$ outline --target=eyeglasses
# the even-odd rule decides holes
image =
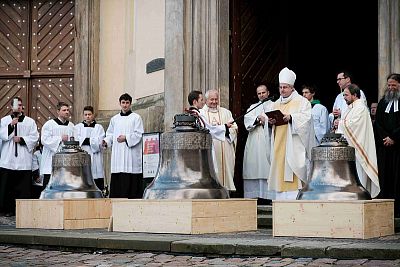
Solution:
[[[348,77],[340,77],[336,79],[338,80],[336,81],[339,81],[343,79],[346,79]]]

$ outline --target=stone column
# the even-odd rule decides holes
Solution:
[[[398,0],[379,0],[379,12],[378,35],[379,33],[378,42],[379,49],[378,68],[378,85],[379,99],[383,96],[386,84],[386,78],[390,73],[395,72],[400,73],[400,5]]]
[[[229,0],[166,0],[165,13],[166,11],[165,36],[165,118],[164,124],[166,132],[170,129],[174,115],[183,111],[184,107],[188,107],[187,98],[188,93],[192,90],[199,90],[204,92],[209,89],[216,89],[220,90],[221,106],[229,107]]]
[[[76,0],[75,5],[76,34],[75,41],[74,91],[73,104],[74,102],[73,111],[74,116],[73,121],[81,121],[83,109],[85,105],[92,105],[95,109],[96,114],[98,110],[99,90],[99,37],[100,1],[94,0]]]

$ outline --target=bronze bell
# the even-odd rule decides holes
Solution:
[[[222,199],[229,198],[229,193],[218,181],[212,158],[212,138],[207,129],[201,127],[197,117],[189,114],[179,114],[174,116],[174,130],[161,134],[161,159],[158,172],[152,183],[145,189],[143,199]]]
[[[355,149],[349,146],[343,135],[332,133],[328,133],[323,138],[320,145],[312,149],[312,158],[310,178],[308,183],[300,190],[297,196],[297,200],[371,200],[370,194],[360,183],[356,168],[355,155]]]
[[[81,149],[78,141],[74,141],[72,136],[71,140],[63,143],[60,150],[52,157],[52,173],[49,182],[46,187],[42,192],[39,199],[55,199],[78,198],[101,198],[103,197],[102,193],[95,184],[91,171],[91,157],[87,152]]]

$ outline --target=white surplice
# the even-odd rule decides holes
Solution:
[[[329,123],[328,112],[325,106],[324,106],[320,104],[315,104],[312,108],[312,113],[314,129],[315,133],[316,143],[319,144],[324,136],[329,130]]]
[[[102,141],[105,137],[105,133],[104,129],[101,125],[94,122],[94,127],[87,126],[82,122],[75,126],[75,138],[79,143],[83,150],[85,150],[91,157],[91,163],[92,175],[94,179],[104,178],[104,174],[102,146]],[[82,145],[82,144],[86,138],[89,138],[89,145]]]
[[[271,129],[268,125],[268,118],[264,113],[272,109],[273,101],[268,101],[261,104],[259,102],[250,106],[247,111],[252,110],[244,116],[244,125],[249,132],[246,143],[244,154],[243,163],[244,197],[247,198],[267,198],[268,180],[270,169],[270,141]],[[256,120],[259,115],[264,116],[266,120],[266,125],[264,126],[256,122]]]
[[[339,123],[339,129],[344,135],[350,146],[354,147],[356,152],[356,158],[357,172],[361,183],[365,189],[367,189],[373,198],[379,194],[380,190],[375,143],[374,133],[369,111],[362,99],[358,99],[348,106],[347,112],[343,114]]]
[[[112,117],[104,139],[108,146],[112,148],[111,163],[111,173],[142,173],[142,136],[144,131],[142,119],[138,114],[132,112],[127,116],[119,114]],[[126,142],[118,143],[117,138],[121,135],[126,135]]]
[[[271,165],[268,183],[268,199],[295,199],[299,190],[307,180],[307,167],[311,158],[311,149],[316,145],[315,140],[314,128],[312,121],[311,106],[310,102],[295,91],[287,98],[280,97],[273,105],[273,110],[280,110],[284,114],[290,114],[292,121],[285,125],[277,126],[273,125],[271,140]]]
[[[58,119],[53,119],[46,122],[43,126],[41,132],[41,142],[43,146],[42,159],[40,165],[40,173],[44,175],[47,174],[51,174],[52,170],[52,158],[54,154],[58,151],[62,143],[62,136],[66,134],[69,138],[74,136],[74,125],[72,122],[68,122],[68,124],[64,125],[60,123]]]
[[[225,137],[225,141],[221,141],[213,137],[213,143],[214,147],[218,171],[218,178],[222,185],[226,187],[229,190],[234,191],[236,190],[233,179],[234,177],[235,155],[237,136],[237,131],[238,129],[236,124],[233,124],[231,128],[229,128],[229,138]],[[223,125],[229,121],[233,121],[232,113],[228,110],[222,107],[219,107],[215,110],[211,110],[206,105],[200,110],[200,114],[202,115],[206,122],[214,126],[219,125]]]
[[[13,139],[15,135],[15,129],[9,134],[8,128],[12,120],[11,115],[1,118],[0,129],[0,138],[2,143],[1,152],[0,163],[0,167],[5,168],[11,170],[32,170],[32,159],[33,151],[36,145],[39,138],[39,135],[35,121],[31,118],[26,116],[23,117],[23,121],[17,123],[17,135],[23,138],[25,145],[17,144],[17,150],[18,156],[15,156],[15,148],[16,144]]]

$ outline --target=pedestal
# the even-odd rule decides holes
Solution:
[[[16,200],[16,228],[31,228],[54,229],[75,229],[98,228],[107,228],[109,224],[111,215],[111,199],[99,198],[95,198],[91,199],[47,199],[43,200],[37,199],[20,199]]]
[[[113,231],[128,232],[165,233],[194,234],[215,233],[245,231],[257,230],[257,201],[252,199],[196,199],[174,200],[131,200],[117,200],[113,201],[112,213],[113,217]]]
[[[332,201],[306,200],[280,201],[273,201],[273,236],[317,237],[340,238],[357,238],[364,239],[390,235],[394,235],[394,200],[390,199],[374,199],[376,200]]]

